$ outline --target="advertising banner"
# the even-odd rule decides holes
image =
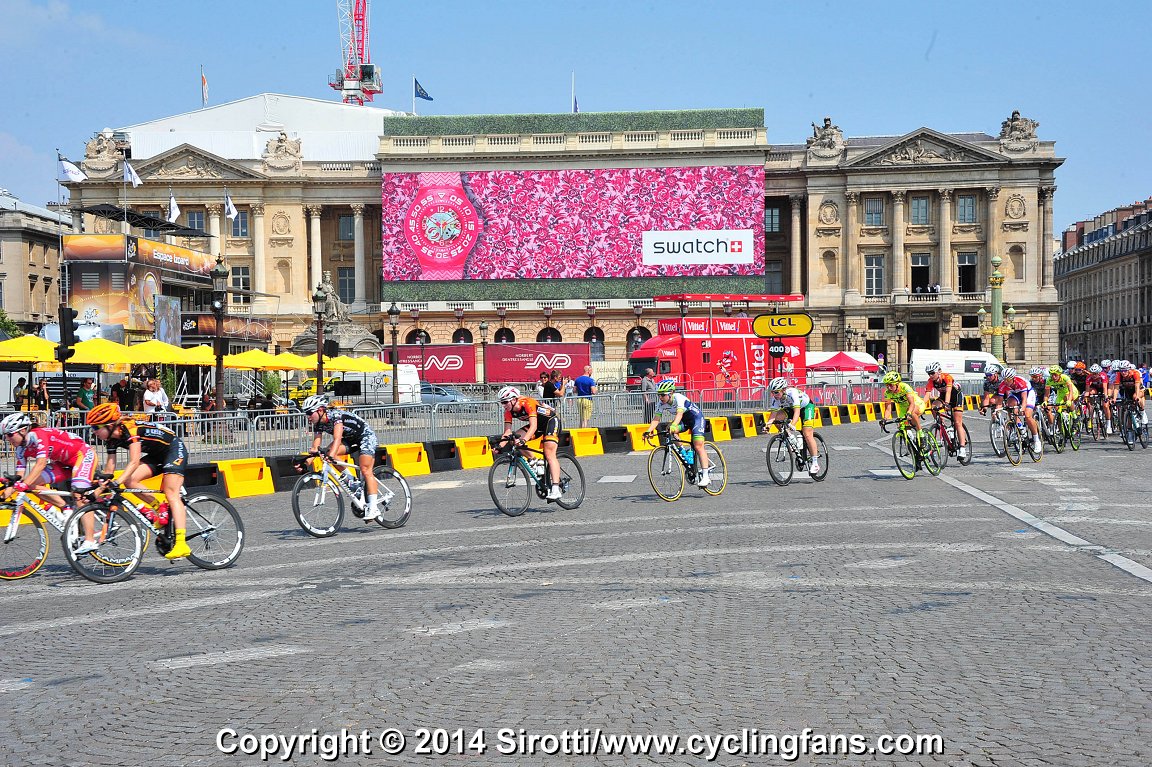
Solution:
[[[154,339],[176,346],[182,346],[181,322],[182,316],[180,299],[175,297],[155,296],[155,305]]]
[[[584,367],[590,364],[589,343],[534,343],[530,344],[508,343],[489,343],[486,348],[487,377],[490,383],[537,382],[541,371],[559,370],[561,374],[576,377],[583,374]]]
[[[764,275],[764,173],[759,166],[709,167],[478,171],[474,172],[384,173],[382,180],[382,243],[384,280],[418,280],[747,276]]]
[[[113,261],[122,262],[126,261],[127,244],[125,236],[121,234],[117,235],[78,234],[63,236],[63,258],[67,261]]]
[[[398,362],[402,364],[410,364],[422,371],[421,379],[434,383],[473,383],[477,382],[476,367],[477,352],[473,344],[447,344],[443,345],[425,345],[422,352],[420,345],[397,345]],[[391,363],[391,349],[386,347],[383,351],[384,361]]]
[[[210,279],[212,266],[216,263],[210,254],[147,239],[130,237],[128,244],[128,259],[140,264],[204,277]]]
[[[119,325],[129,329],[136,329],[130,321],[130,315],[126,268],[121,255],[120,263],[73,263],[69,270],[70,288],[69,305],[78,312],[81,321],[107,325]]]
[[[227,338],[269,341],[272,337],[271,328],[268,321],[244,317],[226,316],[223,322],[223,336]],[[216,318],[211,314],[198,314],[196,315],[184,315],[181,325],[182,336],[214,337],[216,332]]]

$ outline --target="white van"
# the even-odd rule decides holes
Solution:
[[[328,383],[327,390],[333,394],[335,399],[366,404],[393,404],[392,388],[393,372],[386,370],[382,372],[361,372],[331,373],[334,380]],[[419,375],[417,366],[410,364],[400,364],[393,367],[396,375],[399,404],[420,404],[421,400]]]
[[[928,349],[912,349],[909,363],[911,379],[914,385],[923,385],[928,378],[925,368],[929,363],[938,362],[943,372],[951,374],[956,382],[963,385],[964,391],[970,394],[978,392],[984,378],[984,371],[990,363],[1004,364],[989,352],[975,351]]]

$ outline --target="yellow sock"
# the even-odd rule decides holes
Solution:
[[[192,552],[186,542],[186,530],[182,528],[177,528],[176,531],[175,541],[171,550],[165,554],[166,558],[172,560],[186,557]]]

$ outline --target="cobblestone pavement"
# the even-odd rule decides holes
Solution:
[[[333,539],[310,539],[295,525],[288,494],[238,501],[249,535],[238,566],[218,573],[166,562],[153,552],[130,582],[98,587],[74,576],[55,547],[46,567],[26,581],[0,584],[0,702],[5,733],[0,762],[12,765],[256,765],[260,758],[217,749],[255,743],[245,736],[369,731],[371,754],[346,753],[337,764],[501,763],[510,765],[705,764],[704,756],[501,754],[500,727],[538,737],[587,728],[613,734],[796,735],[802,732],[938,735],[945,753],[908,756],[807,754],[795,762],[804,765],[908,764],[981,766],[1152,765],[1152,679],[1145,642],[1152,630],[1152,516],[1148,479],[1152,452],[1098,444],[1016,468],[988,456],[934,478],[900,479],[875,423],[824,430],[834,448],[828,481],[775,487],[766,474],[762,439],[725,442],[731,484],[720,498],[691,489],[676,504],[658,501],[646,480],[646,454],[586,458],[588,500],[578,511],[540,506],[513,520],[493,510],[481,470],[413,478],[415,513],[405,529],[390,531],[352,521]],[[464,755],[418,756],[418,727],[448,730],[425,745],[466,748]],[[779,756],[721,753],[716,765],[785,764]],[[407,735],[404,753],[389,757],[377,740],[390,727]],[[322,764],[307,741],[289,764]],[[986,421],[972,417],[971,430],[987,456]],[[469,752],[482,728],[487,752]]]

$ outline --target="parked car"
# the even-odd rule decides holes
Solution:
[[[426,404],[468,403],[475,401],[452,386],[433,384],[424,380],[421,384],[421,403]]]

